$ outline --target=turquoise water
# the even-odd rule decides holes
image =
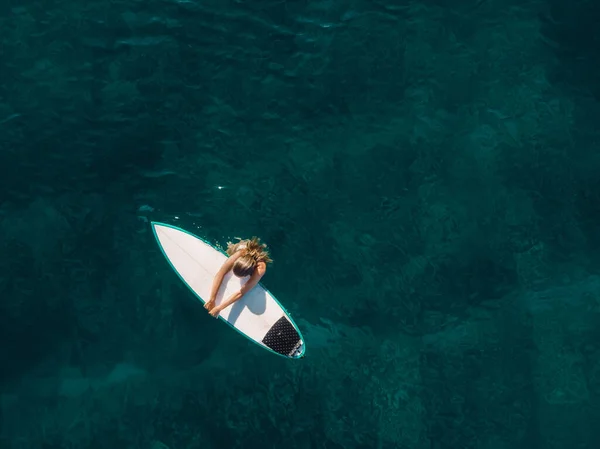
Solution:
[[[583,449],[599,447],[600,338],[600,177],[600,80],[599,9],[590,2],[529,1],[398,2],[347,0],[312,2],[187,0],[87,2],[8,0],[0,5],[0,370],[0,448],[5,449],[224,449],[235,448],[404,449]],[[149,220],[173,223],[222,246],[235,237],[259,236],[269,245],[274,261],[263,282],[293,315],[307,341],[307,358],[290,362],[259,348],[209,316],[170,269],[153,238]]]

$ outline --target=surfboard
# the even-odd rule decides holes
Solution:
[[[305,354],[305,344],[301,332],[289,313],[270,292],[260,282],[240,299],[220,312],[219,318],[248,339],[274,354],[293,359],[302,358]],[[183,282],[204,305],[210,296],[214,277],[228,256],[225,252],[201,238],[181,228],[168,224],[157,222],[150,222],[154,235],[161,250],[171,267]],[[245,284],[249,277],[238,278],[230,271],[224,278],[216,298],[216,305],[220,304]]]

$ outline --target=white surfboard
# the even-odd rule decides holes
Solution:
[[[302,358],[305,353],[305,345],[301,333],[289,314],[271,293],[259,283],[239,300],[220,312],[219,318],[227,323],[243,335],[260,346],[276,354],[290,358]],[[228,257],[225,253],[202,239],[178,227],[164,223],[152,222],[151,226],[160,248],[174,271],[203,304],[210,296],[213,280],[218,271]],[[217,306],[243,286],[249,277],[238,278],[230,271],[225,277],[216,298]]]

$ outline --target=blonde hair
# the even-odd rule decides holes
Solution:
[[[245,245],[244,252],[235,262],[233,266],[233,272],[236,276],[241,277],[251,275],[254,271],[258,262],[270,263],[272,262],[266,244],[261,243],[259,237],[252,237],[251,239],[241,240],[236,243],[228,242],[226,253],[230,256],[239,250],[241,245]]]

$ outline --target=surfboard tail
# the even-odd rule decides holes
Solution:
[[[294,357],[302,347],[303,343],[301,337],[296,329],[286,316],[282,316],[279,320],[274,323],[262,340],[262,343],[277,353],[290,357]]]

